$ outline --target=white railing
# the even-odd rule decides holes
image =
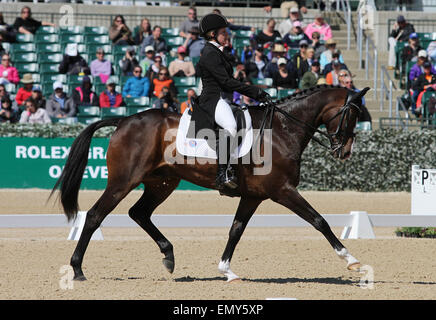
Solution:
[[[392,112],[393,102],[392,98],[394,86],[393,81],[390,76],[385,67],[386,66],[382,66],[380,72],[380,111],[383,111],[383,108],[385,99],[388,99],[389,103],[389,117],[392,117]],[[387,84],[386,86],[385,79],[388,81],[388,86]],[[398,113],[398,110],[395,112]]]

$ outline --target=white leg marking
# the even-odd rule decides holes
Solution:
[[[225,260],[227,261],[220,261],[218,268],[219,272],[223,274],[227,277],[227,282],[229,282],[236,279],[240,279],[239,277],[230,270],[230,264],[229,260]]]
[[[343,259],[347,261],[347,267],[354,264],[359,263],[359,261],[350,254],[346,248],[344,248],[339,251],[335,249],[335,251],[341,259]]]

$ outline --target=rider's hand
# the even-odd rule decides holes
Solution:
[[[272,97],[265,91],[262,90],[260,94],[259,95],[257,100],[260,102],[265,103],[269,103],[267,104],[273,103]]]

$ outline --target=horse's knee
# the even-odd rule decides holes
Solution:
[[[229,237],[232,238],[239,238],[241,235],[244,229],[243,223],[239,221],[234,221],[234,222],[229,232]]]
[[[328,223],[327,222],[324,218],[320,216],[321,217],[316,217],[314,220],[313,225],[315,228],[317,230],[321,232],[322,232],[328,229],[329,227]]]

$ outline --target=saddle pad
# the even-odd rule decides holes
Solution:
[[[178,152],[184,156],[217,159],[217,156],[215,150],[211,148],[205,139],[191,138],[187,137],[191,119],[191,117],[188,107],[183,114],[180,120],[176,138],[176,147]],[[251,121],[251,117],[248,110],[244,110],[244,114],[246,123],[246,129],[240,145],[238,146],[237,150],[234,150],[232,155],[235,157],[236,151],[238,158],[242,157],[250,151],[253,141],[253,133]]]

